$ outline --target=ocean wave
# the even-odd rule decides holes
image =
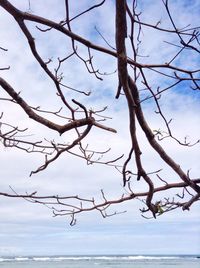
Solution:
[[[67,261],[91,261],[95,260],[104,261],[141,261],[162,260],[169,260],[190,259],[199,259],[199,256],[154,256],[148,255],[150,256],[144,255],[133,255],[121,256],[123,255],[115,256],[106,256],[101,255],[103,256],[38,256],[24,257],[20,256],[14,257],[0,257],[0,262],[27,262],[31,261],[38,262],[49,262],[56,261],[54,262]]]
[[[51,257],[33,257],[32,260],[35,261],[50,261],[51,259]]]
[[[15,259],[13,260],[18,261],[26,261],[30,259],[27,257],[15,257]]]
[[[165,260],[172,259],[179,259],[182,257],[178,256],[144,256],[140,255],[142,256],[129,256],[125,257],[125,259],[134,260],[160,260],[167,259]]]

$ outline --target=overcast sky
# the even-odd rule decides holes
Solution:
[[[134,201],[111,208],[111,212],[120,211],[128,212],[104,219],[96,212],[87,213],[77,216],[77,225],[70,227],[68,218],[62,217],[52,217],[51,211],[46,207],[29,203],[23,200],[0,197],[0,255],[35,255],[98,254],[200,254],[200,204],[194,204],[190,211],[175,210],[156,219],[148,220],[141,217],[139,209],[144,205],[139,201]],[[78,194],[84,197],[95,197],[101,201],[100,189],[104,189],[105,194],[111,198],[119,197],[123,193],[122,178],[116,170],[98,165],[87,166],[85,162],[67,155],[63,156],[44,171],[29,178],[30,172],[38,167],[43,162],[43,156],[36,154],[30,154],[17,150],[5,148],[0,143],[0,192],[11,192],[9,185],[19,193],[29,192],[37,190],[39,194],[58,194],[67,195]],[[15,21],[0,7],[0,46],[8,49],[8,53],[0,50],[0,67],[11,66],[10,71],[1,71],[1,75],[29,101],[33,107],[40,105],[45,109],[51,106],[55,110],[60,108],[51,83],[45,75],[40,73],[40,69],[30,53],[27,43]],[[103,83],[87,73],[82,63],[73,65],[65,69],[65,77],[71,86],[84,90],[93,90],[92,106],[99,109],[109,104],[106,116],[112,114],[113,120],[108,120],[106,124],[119,130],[117,135],[108,133],[94,131],[90,139],[91,144],[95,145],[97,149],[102,148],[106,150],[108,145],[113,147],[112,154],[116,158],[122,150],[129,147],[129,138],[126,132],[127,126],[127,112],[125,108],[123,98],[116,102],[114,98],[117,86],[116,74],[105,76]],[[161,103],[167,116],[174,119],[173,124],[174,132],[178,137],[183,138],[187,135],[193,142],[199,138],[200,128],[200,115],[199,95],[187,90],[187,84],[182,88],[178,88],[176,92],[168,91]],[[93,27],[96,26],[110,44],[114,46],[114,1],[107,0],[104,8],[98,9],[97,13],[92,12],[72,24],[74,32],[96,42],[100,45],[106,46],[105,42]],[[38,49],[43,57],[47,60],[53,56],[52,69],[56,66],[56,58],[66,56],[66,46],[70,45],[69,41],[60,34],[42,33],[35,29],[35,24],[28,24],[36,38]],[[164,32],[156,37],[154,31],[148,32],[144,29],[141,53],[150,57],[144,57],[144,62],[162,63],[169,60],[169,55],[174,52],[174,47],[166,46]],[[23,10],[59,21],[64,17],[63,5],[64,1],[54,0],[30,1],[30,8],[28,0],[13,0],[12,3]],[[183,166],[184,170],[189,170],[194,178],[198,178],[200,151],[198,145],[189,149],[178,146],[173,142],[167,141],[162,144],[174,158]],[[56,134],[49,134],[44,128],[40,128],[32,121],[27,122],[27,116],[13,104],[7,109],[9,103],[1,102],[0,113],[4,112],[3,121],[23,127],[29,127],[31,133],[35,134],[34,138],[40,137],[44,134],[49,135],[48,139],[58,138]],[[199,1],[185,1],[169,1],[178,21],[179,28],[189,24],[193,27],[200,24],[199,16],[200,6]],[[163,26],[169,25],[161,1],[157,0],[142,1],[141,8],[145,11],[142,15],[145,20],[156,24],[160,19]],[[147,168],[152,171],[158,168],[163,168],[162,163],[146,145],[141,135],[142,147],[146,152],[144,162]],[[100,67],[100,71],[111,73],[116,70],[116,61],[97,52],[94,61]],[[152,107],[147,103],[144,108],[147,117],[150,121],[152,129],[157,129],[163,126],[156,114],[152,112]],[[89,1],[72,1],[71,17],[89,6]],[[180,59],[180,64],[186,64],[189,60],[194,68],[199,64],[199,60],[192,53],[190,56],[186,54],[184,59]],[[162,80],[157,80],[156,73],[151,73],[150,81],[154,87]],[[175,176],[169,169],[162,171],[170,180],[174,180]],[[74,96],[87,104],[87,98],[78,94]],[[0,88],[0,97],[7,96]],[[63,140],[71,138],[64,134]],[[84,53],[84,48],[80,47],[80,51]],[[162,81],[165,86],[167,81]]]

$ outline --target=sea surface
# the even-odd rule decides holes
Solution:
[[[46,256],[34,257],[35,256],[23,257],[0,257],[0,267],[3,268],[87,268],[126,268],[200,268],[200,256],[137,256],[133,255],[125,256],[118,256],[49,256],[51,257]]]

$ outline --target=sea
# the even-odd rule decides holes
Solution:
[[[113,256],[108,256],[28,256],[24,257],[20,256],[10,257],[0,257],[0,267],[3,268],[87,268],[137,268],[200,268],[200,256],[189,255],[173,256],[151,256],[122,255]]]

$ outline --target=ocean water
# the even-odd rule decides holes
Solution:
[[[0,257],[0,267],[3,268],[87,268],[125,268],[200,268],[200,258],[197,256],[65,256],[37,257],[31,256],[29,257]]]

